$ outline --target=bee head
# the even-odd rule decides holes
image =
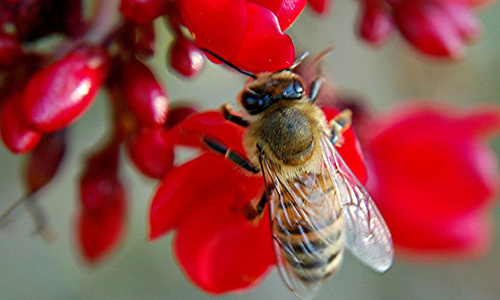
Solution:
[[[274,72],[275,73],[264,72],[257,75],[241,69],[210,50],[203,48],[201,49],[237,71],[252,78],[253,79],[240,94],[240,102],[244,109],[251,115],[259,114],[271,105],[279,101],[286,100],[301,100],[304,94],[304,84],[302,78],[298,75],[293,73],[293,69],[299,65],[307,56],[308,52],[303,53],[289,68]]]
[[[259,74],[258,78],[248,83],[246,87],[241,91],[239,98],[241,104],[246,111],[251,115],[255,115],[262,112],[271,105],[279,101],[290,101],[303,99],[304,93],[304,84],[302,78],[298,75],[288,70],[285,70],[274,73],[263,73]]]

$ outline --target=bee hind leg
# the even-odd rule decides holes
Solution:
[[[229,148],[223,143],[217,139],[213,137],[208,136],[204,136],[203,141],[207,146],[216,152],[222,154],[228,159],[232,161],[242,168],[255,174],[259,173],[259,169],[255,168],[246,157]]]
[[[350,128],[352,123],[352,111],[348,109],[344,109],[331,120],[329,124],[331,135],[331,142],[335,145],[341,145],[343,142],[343,138],[342,134]]]
[[[229,104],[224,104],[221,109],[225,119],[243,127],[248,127],[249,125],[249,123],[241,117],[242,116],[236,114]]]

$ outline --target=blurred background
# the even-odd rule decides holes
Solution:
[[[32,235],[32,222],[27,212],[18,212],[15,222],[0,232],[0,299],[261,299],[296,299],[285,287],[275,269],[253,290],[240,295],[211,296],[197,289],[183,275],[176,264],[171,252],[171,235],[152,243],[147,242],[147,210],[157,182],[143,177],[128,162],[123,171],[128,193],[129,208],[127,236],[120,249],[100,265],[92,268],[87,267],[77,253],[74,238],[74,222],[77,206],[77,179],[86,153],[102,141],[107,133],[107,95],[102,91],[99,98],[87,114],[71,127],[68,153],[57,179],[41,194],[42,204],[57,236],[55,243],[47,244]],[[464,60],[457,62],[439,62],[417,54],[397,33],[382,49],[375,49],[366,45],[354,35],[354,26],[358,9],[356,1],[338,0],[334,4],[331,16],[319,19],[307,7],[289,31],[298,52],[307,50],[314,54],[333,43],[336,49],[327,57],[325,64],[327,71],[341,89],[364,96],[375,110],[380,112],[404,99],[418,97],[428,97],[465,106],[474,103],[500,103],[500,5],[493,5],[480,13],[485,33],[481,41],[469,47]],[[347,255],[341,270],[333,279],[326,282],[316,299],[500,299],[500,242],[496,233],[493,247],[488,255],[479,260],[461,263],[426,264],[410,263],[396,258],[394,265],[385,275],[377,274],[366,268],[351,256]],[[161,25],[157,27],[161,42],[154,59],[148,62],[164,84],[172,103],[185,98],[207,109],[217,108],[224,102],[235,104],[235,97],[246,78],[224,68],[208,63],[203,73],[194,80],[182,80],[166,70],[166,48],[172,37]],[[4,147],[0,147],[0,212],[24,193],[20,174],[25,158],[10,154]],[[496,153],[500,154],[500,138],[492,143]],[[495,210],[495,222],[500,218],[500,207]]]

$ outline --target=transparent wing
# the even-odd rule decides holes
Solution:
[[[322,282],[336,271],[341,262],[343,250],[343,228],[340,203],[336,198],[326,167],[313,174],[305,174],[299,178],[285,181],[268,161],[265,156],[261,156],[261,165],[266,182],[272,187],[267,194],[270,211],[273,240],[280,274],[290,290],[303,299],[310,298],[316,293]]]
[[[386,224],[372,199],[366,190],[358,181],[335,148],[326,136],[320,140],[323,151],[324,159],[332,163],[327,164],[329,173],[330,173],[339,192],[340,202],[342,206],[346,229],[346,246],[353,254],[357,258],[376,271],[380,272],[384,272],[392,265],[393,257],[393,245],[390,232]]]

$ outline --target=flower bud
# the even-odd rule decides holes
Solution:
[[[42,136],[40,132],[31,130],[25,121],[21,111],[21,94],[16,93],[7,99],[1,115],[1,136],[4,143],[11,152],[16,153],[24,153],[32,150],[39,142]]]
[[[392,34],[394,27],[390,14],[380,5],[375,4],[371,5],[367,5],[364,9],[363,15],[360,21],[359,28],[359,35],[365,40],[370,43],[374,45],[380,45],[386,42]]]
[[[161,178],[173,167],[174,155],[173,146],[166,138],[163,128],[142,128],[139,133],[132,137],[127,146],[132,160],[137,168],[145,175],[154,178]]]
[[[184,77],[191,78],[196,77],[200,73],[203,68],[205,64],[205,58],[202,52],[195,43],[188,39],[182,36],[178,36],[175,40],[171,45],[169,52],[169,60],[170,64],[174,70]]]
[[[118,145],[114,142],[103,150],[95,154],[88,159],[86,168],[80,180],[80,197],[81,209],[78,219],[77,227],[78,245],[83,254],[83,258],[88,262],[93,263],[100,259],[117,247],[122,239],[124,234],[126,211],[125,193],[124,188],[118,176]]]
[[[64,128],[83,114],[93,102],[101,85],[107,74],[109,63],[108,57],[103,49],[95,47],[81,47],[59,60],[38,71],[32,76],[24,90],[24,94],[22,103],[25,117],[30,127],[40,132],[51,132]]]
[[[120,7],[120,12],[124,15],[125,19],[136,24],[144,24],[152,22],[154,19],[163,13],[163,0],[121,0]]]
[[[11,35],[3,33],[0,33],[0,67],[2,66],[9,65],[13,63],[17,60],[23,55],[23,50],[22,52],[21,46],[15,37]]]
[[[146,126],[160,126],[166,122],[169,104],[168,98],[165,92],[148,67],[138,60],[134,60],[125,64],[122,70],[122,81],[123,95],[132,112],[139,119],[140,123]]]

